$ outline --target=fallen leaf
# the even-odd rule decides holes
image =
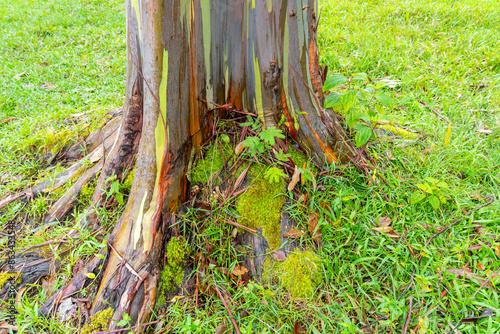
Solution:
[[[486,270],[485,269],[485,266],[480,262],[478,262],[476,268],[482,271]]]
[[[300,176],[301,174],[298,167],[295,164],[295,167],[293,175],[291,181],[288,186],[288,191],[292,191],[293,190],[300,179]]]
[[[495,253],[499,258],[500,256],[500,245],[496,245],[495,248]]]
[[[446,134],[445,140],[444,142],[444,146],[448,146],[449,144],[450,139],[451,135],[451,123],[449,123],[448,128]]]
[[[51,89],[55,88],[55,84],[53,83],[48,83],[42,86],[46,89]]]
[[[390,226],[390,225],[392,221],[392,219],[388,217],[380,217],[379,219],[379,223],[381,227]]]
[[[319,244],[321,241],[322,232],[321,230],[321,226],[318,226],[318,214],[314,213],[310,215],[309,220],[309,231],[314,241]]]
[[[305,183],[305,174],[302,174],[301,177],[301,185],[304,185]],[[302,167],[305,171],[307,164],[305,161],[303,164],[303,167]]]
[[[86,276],[91,279],[94,279],[96,277],[94,273],[85,273],[85,277]]]
[[[288,232],[284,234],[284,237],[293,238],[299,238],[305,233],[302,231],[297,231],[297,230],[293,228],[288,231]]]
[[[8,123],[15,120],[15,118],[13,117],[8,117],[10,118],[0,119],[0,123]]]
[[[223,323],[221,323],[217,328],[215,332],[215,334],[223,334],[227,332],[228,330],[227,326]]]
[[[294,330],[293,328],[294,332],[292,333],[297,334],[301,334],[305,332],[304,330],[298,322],[295,322],[294,325]]]
[[[235,154],[238,155],[242,152],[244,147],[243,146],[243,142],[240,142],[235,148]]]
[[[280,262],[281,262],[285,261],[287,257],[285,253],[286,252],[284,252],[280,250],[276,250],[278,251],[274,251],[272,254],[274,258],[275,259]]]
[[[447,271],[452,274],[465,277],[469,279],[473,279],[477,281],[482,285],[487,288],[492,290],[496,290],[495,289],[492,284],[485,279],[485,277],[478,275],[473,273],[468,270],[460,269],[451,268],[447,269]]]
[[[237,265],[232,272],[232,274],[236,276],[240,276],[248,272],[248,269],[246,267],[239,265]]]
[[[385,233],[391,232],[393,230],[392,226],[383,226],[381,227],[374,227],[370,229],[380,232]]]
[[[17,326],[8,324],[6,321],[4,321],[0,323],[0,328],[5,329],[9,329],[13,331],[17,331],[19,330]]]
[[[246,168],[238,177],[235,182],[233,189],[234,190],[236,190],[241,184],[246,176],[248,171],[251,164],[251,162]]]

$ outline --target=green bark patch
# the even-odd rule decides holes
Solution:
[[[4,272],[0,273],[0,289],[2,289],[5,284],[10,280],[16,278],[16,277],[18,274],[18,272]],[[16,284],[20,283],[21,281],[21,277],[22,273],[19,273],[19,276],[15,283]]]

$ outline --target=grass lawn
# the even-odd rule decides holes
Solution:
[[[354,170],[335,177],[329,174],[316,177],[323,190],[314,192],[312,182],[299,188],[308,195],[306,205],[301,205],[291,198],[286,210],[307,232],[309,216],[316,213],[322,232],[320,248],[305,234],[301,242],[320,258],[317,270],[321,277],[314,297],[288,300],[286,290],[275,285],[253,282],[242,288],[233,287],[224,275],[216,276],[217,284],[229,293],[234,302],[231,309],[243,333],[291,333],[300,326],[306,333],[401,333],[410,310],[408,333],[446,333],[456,328],[463,333],[500,333],[500,151],[500,2],[492,0],[435,1],[425,0],[365,1],[321,0],[322,13],[318,37],[322,63],[329,67],[329,75],[364,73],[374,82],[381,79],[397,81],[396,87],[382,89],[394,102],[394,107],[387,110],[387,116],[407,129],[419,131],[419,140],[410,142],[376,141],[367,148],[377,162],[377,169],[369,180]],[[64,143],[75,141],[85,130],[97,128],[105,112],[122,105],[125,82],[125,21],[122,1],[13,1],[0,7],[0,121],[0,161],[0,200],[9,193],[53,176],[65,168],[59,165],[46,168],[44,161]],[[75,325],[37,317],[37,308],[71,276],[74,265],[94,254],[105,244],[101,236],[82,230],[70,254],[62,260],[59,274],[27,289],[19,303],[18,325],[20,332],[77,333]],[[164,316],[164,328],[174,328],[174,333],[213,333],[222,323],[231,328],[226,311],[218,297],[207,295],[203,308],[196,309],[192,299],[175,302]],[[15,201],[0,212],[2,223],[16,216],[23,217],[27,225],[18,235],[17,250],[62,237],[77,227],[70,222],[33,231],[29,224],[37,226],[58,194],[35,199],[28,207]],[[210,238],[221,240],[212,252],[220,258],[218,265],[232,270],[237,262],[228,236],[232,230],[218,227],[203,232]],[[433,209],[431,196],[422,191],[437,184],[432,193],[443,198],[437,209]],[[492,204],[471,213],[476,208],[488,202],[491,195],[498,199]],[[464,217],[457,224],[427,242],[445,227]],[[119,212],[104,214],[110,223],[108,229]],[[380,222],[389,220],[391,229],[380,229]],[[411,204],[412,193],[423,199],[417,204]],[[484,311],[487,316],[469,322],[463,319],[480,316]],[[48,248],[57,258],[58,250]],[[8,240],[0,234],[0,244]],[[0,311],[0,323],[6,314]]]

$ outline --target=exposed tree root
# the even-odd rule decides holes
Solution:
[[[59,302],[64,299],[77,293],[94,281],[95,280],[90,278],[86,275],[89,273],[92,273],[97,276],[105,262],[102,258],[95,256],[72,278],[71,282],[64,287],[59,291],[55,293],[41,306],[39,310],[39,314],[46,316],[48,315],[56,309]],[[105,256],[106,252],[102,251],[100,254]]]
[[[53,204],[45,218],[45,224],[53,221],[61,221],[68,213],[72,208],[77,201],[83,186],[90,181],[95,178],[102,168],[102,164],[96,164],[86,171],[84,173],[71,187],[67,192],[63,195]]]

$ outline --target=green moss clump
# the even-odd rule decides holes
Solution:
[[[121,187],[127,193],[129,193],[130,189],[131,189],[134,178],[135,172],[135,165],[134,168],[128,172],[128,173]]]
[[[160,281],[156,305],[157,309],[166,306],[166,295],[173,292],[176,286],[180,286],[184,277],[184,264],[189,254],[189,250],[183,238],[174,238],[171,239],[167,245],[166,254],[167,261],[165,267],[160,274]]]
[[[16,278],[16,277],[19,273],[19,276],[17,280],[16,279],[15,284],[17,284],[21,282],[21,279],[22,273],[14,272],[1,272],[0,275],[0,289],[11,279]]]
[[[263,276],[265,280],[274,277],[279,277],[279,282],[281,287],[287,290],[290,288],[290,295],[299,298],[308,298],[312,297],[316,289],[321,282],[320,269],[320,258],[314,253],[310,251],[300,251],[296,248],[293,254],[292,252],[284,262],[276,263],[272,260],[266,260]],[[273,261],[272,265],[267,261]]]
[[[291,158],[295,165],[296,165],[300,168],[302,168],[307,161],[306,157],[302,154],[294,147],[292,145],[288,145],[289,155],[290,153]]]
[[[105,331],[108,329],[108,325],[113,315],[113,308],[108,308],[97,313],[90,317],[90,321],[84,325],[80,333],[83,334],[89,334],[89,333]]]
[[[96,188],[100,173],[98,173],[91,182],[89,182],[83,185],[80,192],[79,198],[80,202],[84,204],[88,203],[91,199]]]
[[[190,180],[193,184],[200,183],[204,184],[208,182],[213,174],[217,172],[223,168],[224,162],[228,160],[233,154],[231,146],[227,143],[223,142],[221,146],[217,140],[208,148],[204,157],[199,159],[194,167],[190,170],[188,175]]]
[[[285,183],[282,179],[279,183],[271,183],[261,175],[253,179],[252,186],[246,192],[239,196],[236,206],[240,218],[239,219],[240,224],[256,229],[262,229],[262,235],[267,241],[270,249],[274,250],[279,248],[281,243],[281,211],[285,201],[285,198],[283,194]]]

